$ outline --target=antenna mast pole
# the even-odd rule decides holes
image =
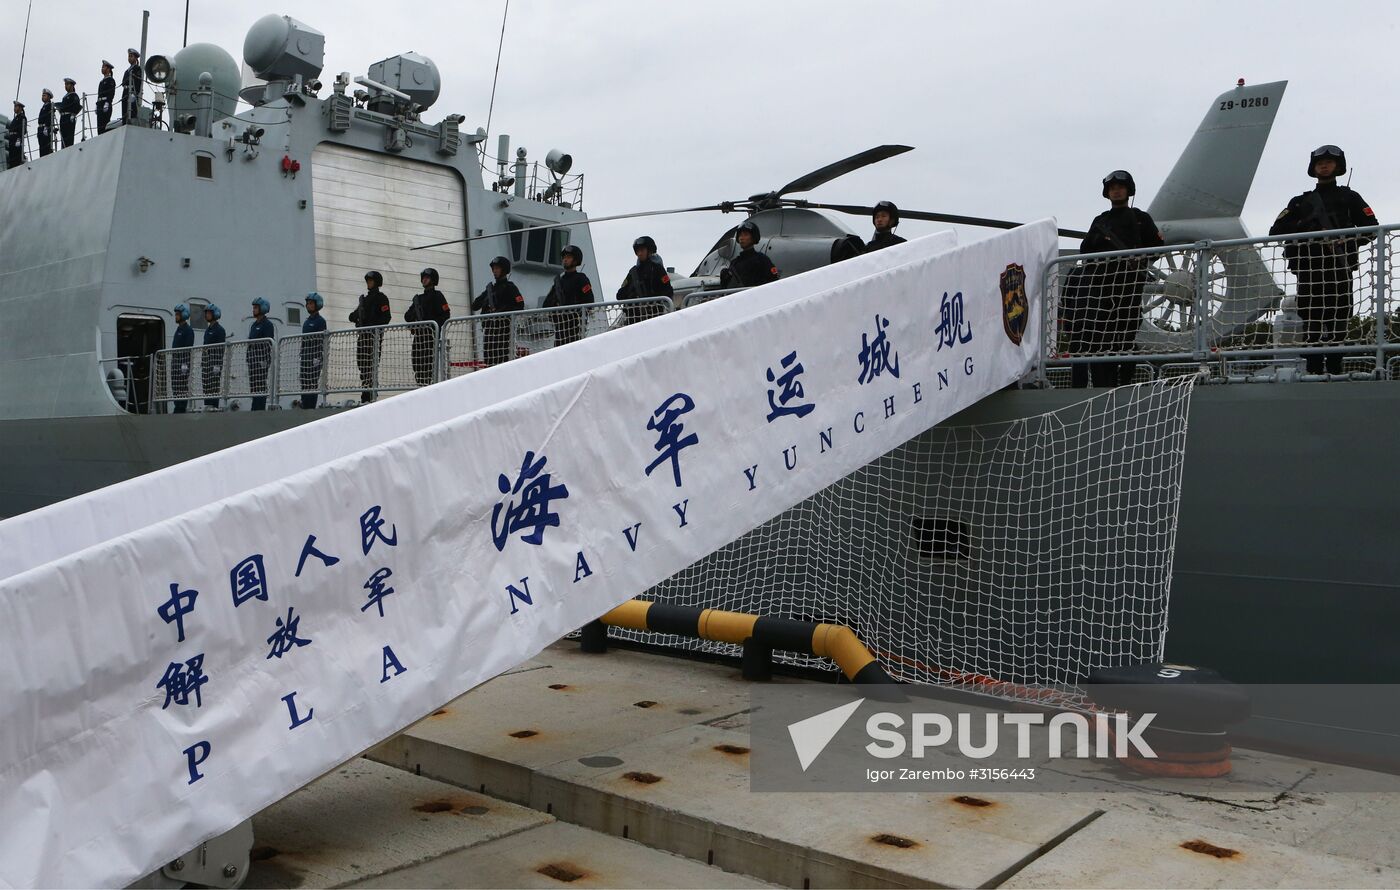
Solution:
[[[490,126],[494,107],[494,101],[498,77],[505,30],[510,0],[505,0],[501,30],[498,46],[498,52],[493,79],[493,83],[490,101],[488,108],[488,119],[486,125],[486,135],[489,139]],[[487,141],[484,137],[481,143],[484,151]],[[499,159],[502,163],[507,159]]]
[[[26,22],[22,45],[21,56],[19,66],[19,72],[15,96],[16,101],[20,99],[22,84],[22,76],[25,53],[27,49],[27,38],[32,10],[32,0],[30,0],[26,17]]]
[[[182,40],[182,48],[188,46],[188,28],[190,1],[186,0],[185,5],[184,30]]]

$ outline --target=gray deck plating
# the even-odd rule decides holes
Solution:
[[[555,887],[564,882],[576,887],[763,887],[764,883],[560,821],[546,814],[476,794],[364,760],[357,759],[256,816],[254,859],[246,886],[259,888],[322,887]]]
[[[1114,793],[996,793],[976,797],[915,794],[760,794],[748,790],[746,688],[734,669],[625,651],[586,657],[562,642],[522,669],[489,682],[371,752],[372,758],[485,795],[498,796],[568,822],[785,886],[1393,886],[1400,882],[1400,857],[1390,843],[1400,800],[1385,794],[1329,794],[1311,791],[1334,768],[1256,752],[1238,752],[1237,768],[1276,778],[1277,792],[1200,797],[1125,778]],[[874,839],[881,834],[907,839],[911,845],[895,846]]]

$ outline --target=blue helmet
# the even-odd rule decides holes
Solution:
[[[187,304],[183,303],[179,303],[174,308],[174,313],[181,315],[188,319],[190,314]]]
[[[261,310],[263,315],[267,315],[270,310],[270,304],[264,297],[259,297],[252,300],[252,305],[259,307]]]
[[[318,310],[323,309],[325,302],[323,297],[317,292],[311,292],[306,296],[306,301],[313,302]]]
[[[216,320],[220,319],[222,314],[221,309],[216,304],[210,303],[205,307],[205,311],[212,314],[213,318]]]

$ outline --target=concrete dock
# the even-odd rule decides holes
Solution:
[[[886,887],[1400,887],[1400,794],[1323,792],[1339,767],[1258,752],[1235,751],[1236,772],[1271,777],[1270,789],[1204,795],[1173,790],[1170,782],[1116,774],[1083,792],[1014,791],[949,795],[913,793],[757,793],[749,790],[749,688],[735,667],[616,649],[602,656],[580,654],[575,643],[560,642],[535,659],[457,699],[413,727],[254,818],[256,848],[247,886],[256,887]]]

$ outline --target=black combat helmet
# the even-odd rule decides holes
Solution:
[[[420,274],[420,279],[424,277],[430,278],[430,287],[437,287],[439,283],[439,274],[435,268],[429,267],[422,270]]]
[[[1315,149],[1311,154],[1308,169],[1308,176],[1315,177],[1315,161],[1324,158],[1330,158],[1338,162],[1334,175],[1340,176],[1346,173],[1346,159],[1344,151],[1336,145],[1328,144]]]
[[[509,275],[511,270],[511,262],[506,256],[498,256],[490,260],[489,267],[500,267],[505,275]]]
[[[583,251],[578,247],[572,244],[563,248],[561,252],[561,256],[573,256],[574,258],[576,267],[582,266],[584,259]]]
[[[1103,178],[1102,196],[1107,199],[1109,187],[1113,182],[1123,182],[1127,188],[1127,193],[1129,197],[1135,196],[1136,192],[1135,182],[1132,176],[1127,170],[1115,170]]]
[[[753,240],[753,244],[757,244],[761,236],[759,227],[751,220],[747,220],[738,226],[735,231],[736,240],[739,232],[749,232]]]
[[[365,280],[373,282],[373,286],[378,288],[383,286],[383,275],[378,271],[371,270],[365,273]]]
[[[874,215],[882,211],[887,212],[890,216],[890,227],[893,228],[899,224],[899,209],[892,201],[882,200],[875,205],[872,212],[872,225]]]
[[[657,251],[657,247],[656,243],[652,237],[648,235],[644,235],[637,238],[634,242],[633,246],[634,254],[638,249],[646,248],[654,255]]]

